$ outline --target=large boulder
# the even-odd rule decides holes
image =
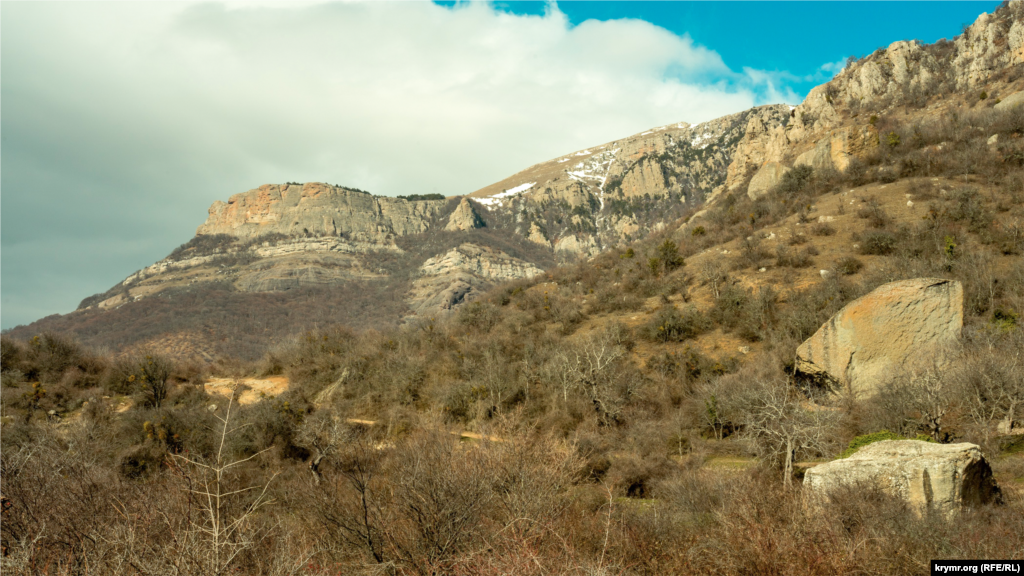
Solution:
[[[864,447],[850,457],[812,467],[804,474],[804,486],[815,496],[826,496],[842,486],[876,486],[907,502],[912,509],[920,513],[932,510],[947,514],[955,512],[963,506],[971,507],[999,501],[1000,493],[991,471],[978,446],[969,443],[939,444],[914,440],[889,440],[874,443]]]
[[[932,278],[921,278],[886,284],[845,306],[797,349],[796,367],[798,372],[823,381],[838,390],[862,396],[874,394],[896,370],[940,369],[948,363],[950,357],[947,351],[958,339],[963,325],[963,289],[958,281]]]

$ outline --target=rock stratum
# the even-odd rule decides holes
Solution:
[[[956,39],[928,45],[903,40],[850,63],[828,83],[814,88],[799,106],[765,105],[695,125],[677,122],[566,154],[535,165],[484,188],[459,196],[382,197],[352,188],[319,183],[267,184],[214,203],[195,237],[158,262],[129,276],[106,292],[88,298],[71,314],[52,317],[13,331],[26,337],[45,329],[69,330],[85,342],[115,348],[187,337],[206,352],[256,356],[282,338],[326,323],[343,323],[357,329],[386,327],[448,312],[500,282],[531,277],[560,264],[585,259],[665,230],[685,239],[698,225],[711,230],[704,208],[748,197],[755,201],[777,189],[796,168],[806,166],[816,173],[856,170],[888,142],[887,119],[926,126],[960,111],[1024,110],[1024,4],[1015,0],[992,14],[983,14]],[[860,374],[860,357],[851,363],[814,354],[813,365],[828,364],[819,372]],[[252,343],[239,349],[233,342],[240,338]]]

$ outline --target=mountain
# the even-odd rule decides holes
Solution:
[[[684,230],[713,228],[711,209],[745,196],[752,203],[782,184],[793,169],[804,166],[818,174],[838,173],[865,180],[912,176],[927,167],[934,150],[917,145],[931,137],[926,121],[1010,107],[1021,100],[1024,29],[1014,7],[981,17],[958,38],[929,45],[900,41],[850,64],[831,81],[812,90],[800,106],[767,105],[693,126],[683,123],[654,128],[632,136],[563,155],[461,197],[380,197],[355,189],[319,183],[265,185],[214,203],[195,237],[158,262],[135,273],[102,294],[86,298],[74,313],[50,317],[12,332],[23,337],[48,329],[69,331],[88,343],[118,349],[128,346],[155,345],[180,355],[256,357],[293,334],[324,324],[341,323],[357,329],[386,327],[447,313],[502,282],[521,279],[661,233],[673,233],[677,220],[688,219]],[[1016,140],[1001,144],[1004,156],[1018,153]],[[908,139],[900,150],[915,146],[912,155],[895,155],[900,138]],[[978,151],[971,149],[960,154],[967,166]]]
[[[674,124],[576,152],[531,167],[511,177],[463,197],[381,197],[356,189],[320,183],[265,185],[214,203],[195,237],[158,262],[129,276],[106,292],[84,299],[77,311],[14,329],[16,335],[52,329],[72,332],[90,344],[119,349],[127,346],[152,345],[178,355],[210,358],[220,354],[255,358],[286,337],[323,324],[340,323],[359,329],[393,326],[415,318],[444,314],[501,282],[533,277],[561,263],[594,256],[604,250],[640,239],[693,211],[726,182],[733,156],[749,125],[778,125],[787,121],[790,107],[772,104],[696,125]]]

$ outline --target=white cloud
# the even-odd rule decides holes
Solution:
[[[784,74],[729,70],[716,52],[641,20],[587,21],[573,28],[553,3],[544,16],[515,16],[476,2],[450,9],[429,3],[219,4],[143,3],[5,4],[3,21],[4,246],[29,242],[46,218],[75,222],[52,232],[75,239],[70,250],[93,251],[94,230],[123,231],[127,243],[139,228],[159,240],[142,259],[153,261],[190,236],[211,202],[266,182],[327,181],[389,195],[431,192],[464,195],[534,163],[660,125],[681,121],[700,122],[762,103],[798,100]],[[83,292],[102,290],[133,270],[122,261],[98,263],[94,277],[79,278]],[[17,304],[19,281],[5,279],[4,326]],[[37,174],[46,172],[49,189],[41,190]],[[54,305],[54,311],[71,309],[77,300]],[[23,298],[44,298],[38,291],[25,291]],[[41,247],[32,258],[47,258]]]

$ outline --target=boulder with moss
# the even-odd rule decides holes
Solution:
[[[945,514],[954,513],[964,507],[975,507],[1000,501],[1001,495],[989,465],[977,445],[967,443],[951,444],[940,444],[915,440],[884,440],[861,447],[853,455],[811,468],[805,474],[804,485],[814,497],[826,497],[841,487],[848,486],[878,487],[905,501],[911,509],[921,514],[933,511]]]

